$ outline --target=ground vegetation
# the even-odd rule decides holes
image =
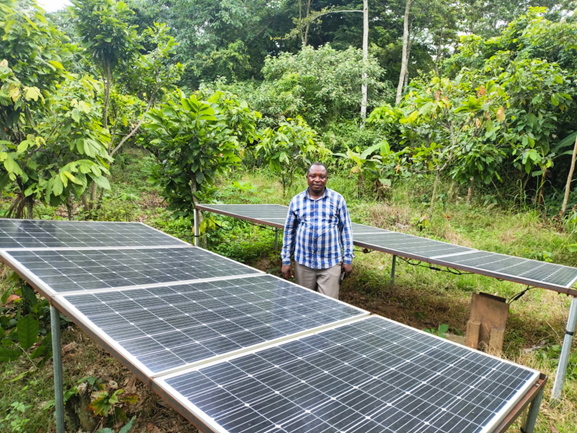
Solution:
[[[307,163],[321,159],[332,173],[329,185],[347,197],[354,221],[493,251],[577,267],[577,193],[572,184],[577,132],[577,27],[574,0],[513,4],[505,0],[478,2],[369,1],[369,56],[362,54],[362,1],[264,0],[75,0],[70,8],[48,15],[32,0],[0,0],[0,213],[2,217],[121,221],[142,221],[192,243],[192,210],[197,202],[287,204],[292,195],[303,188]],[[523,288],[479,276],[446,274],[401,262],[396,285],[388,285],[389,256],[356,251],[355,271],[342,287],[343,300],[410,325],[457,339],[464,332],[471,293],[482,291],[513,299]],[[0,301],[0,382],[0,430],[48,432],[53,428],[47,305],[24,283],[4,268]],[[195,431],[63,317],[68,419],[78,430]],[[552,374],[558,359],[569,299],[535,288],[513,303],[503,356]],[[281,268],[273,232],[231,219],[209,216],[201,226],[207,248],[277,275]],[[573,354],[563,400],[555,404],[547,398],[537,432],[572,432],[577,422],[577,360]],[[368,119],[361,118],[362,86],[368,86]]]

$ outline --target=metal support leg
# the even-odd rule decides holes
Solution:
[[[576,327],[577,319],[577,298],[573,297],[571,304],[563,345],[552,390],[552,398],[557,400],[561,397],[563,385],[565,377],[572,344],[573,336]]]
[[[533,433],[540,407],[542,399],[544,392],[544,387],[535,398],[529,407],[526,419],[521,428],[521,433]]]
[[[275,228],[275,251],[278,251],[278,235],[279,229],[277,228]]]
[[[194,245],[198,247],[199,245],[200,232],[199,231],[199,219],[200,215],[198,210],[195,208],[193,212],[194,212]]]
[[[394,285],[395,279],[396,260],[397,255],[393,255],[392,261],[392,265],[390,282],[391,286]]]
[[[53,358],[54,379],[55,397],[56,433],[65,433],[64,424],[64,413],[63,390],[62,367],[60,333],[60,326],[59,311],[51,304],[50,309]]]

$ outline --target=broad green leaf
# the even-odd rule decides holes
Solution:
[[[558,106],[559,104],[559,98],[557,94],[551,94],[551,102],[554,106]]]
[[[64,70],[64,68],[62,64],[60,62],[54,61],[50,60],[52,61],[48,61],[48,63],[55,67],[57,69]]]
[[[72,110],[71,115],[71,116],[77,123],[80,122],[80,114],[78,110],[76,108]]]
[[[7,362],[12,361],[18,359],[21,353],[19,350],[15,350],[6,348],[4,347],[0,347],[0,362]]]
[[[24,140],[18,145],[17,149],[17,153],[24,153],[28,148],[29,142],[28,140]]]
[[[22,317],[18,320],[17,327],[18,340],[20,345],[23,349],[27,349],[31,347],[36,341],[38,336],[39,326],[39,322],[30,315],[27,315]]]
[[[62,181],[59,176],[55,176],[53,181],[52,192],[55,196],[59,196],[63,193],[64,187]]]
[[[98,177],[94,177],[93,180],[98,186],[107,190],[110,190],[110,184],[107,178],[103,176],[96,176]]]
[[[25,92],[25,98],[28,100],[32,100],[37,101],[41,94],[39,89],[35,87],[26,87],[24,88]]]

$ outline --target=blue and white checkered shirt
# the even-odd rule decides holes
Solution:
[[[308,189],[297,195],[291,200],[284,230],[283,244],[281,255],[283,265],[289,265],[293,255],[296,262],[304,266],[314,269],[327,269],[340,263],[351,264],[353,259],[353,241],[350,217],[344,198],[338,193],[326,187],[324,195],[317,199],[311,198],[308,193]]]

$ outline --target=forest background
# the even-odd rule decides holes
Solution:
[[[3,216],[19,218],[63,218],[87,220],[143,220],[190,241],[192,210],[199,201],[286,203],[303,184],[302,175],[310,161],[323,160],[334,174],[329,184],[345,194],[357,221],[531,258],[576,266],[577,193],[571,187],[577,133],[576,74],[577,27],[574,1],[372,1],[254,0],[74,0],[72,7],[48,15],[31,0],[0,0],[0,183]],[[52,403],[37,390],[50,386],[36,378],[50,358],[47,304],[6,270],[0,314],[2,379],[8,390],[0,400],[5,416],[0,425],[15,431],[46,431]],[[463,333],[471,290],[494,291],[489,281],[465,279],[458,282],[409,270],[399,289],[384,289],[374,268],[383,269],[387,259],[358,258],[359,270],[343,289],[345,300],[418,327]],[[505,356],[551,373],[554,369],[568,301],[538,294],[528,300],[506,341]],[[236,221],[213,217],[201,224],[209,248],[273,272],[278,263],[270,236]],[[119,399],[114,388],[95,372],[86,379],[75,378],[68,384],[72,403],[87,394],[97,426],[123,426],[137,401]],[[560,406],[552,403],[539,425],[540,431],[575,431],[577,359],[572,358],[567,395]],[[460,298],[442,301],[448,287],[458,290]],[[513,297],[518,287],[503,285],[498,293]],[[545,313],[537,307],[545,301],[557,306]],[[154,417],[139,412],[141,427]],[[86,430],[72,408],[68,417]],[[78,338],[70,324],[62,323],[70,329],[71,345]],[[363,7],[368,7],[368,28],[363,25]],[[369,29],[363,51],[363,28]],[[523,331],[525,319],[535,324]],[[418,293],[426,284],[429,294]],[[33,412],[40,403],[45,411]]]

